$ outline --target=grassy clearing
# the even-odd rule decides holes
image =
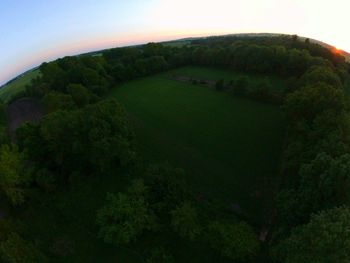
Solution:
[[[33,79],[40,75],[40,73],[39,69],[31,71],[30,71],[12,82],[6,85],[0,89],[0,100],[6,103],[7,102],[11,99],[11,97],[24,90],[26,85],[28,85],[31,81]]]
[[[271,184],[278,174],[279,162],[285,126],[284,117],[279,107],[235,97],[227,93],[221,93],[211,89],[171,80],[169,76],[173,74],[185,74],[208,79],[231,78],[233,74],[227,71],[215,70],[193,67],[187,67],[182,69],[127,83],[113,90],[110,95],[124,105],[134,120],[140,151],[152,161],[167,161],[176,166],[184,168],[188,172],[189,180],[194,190],[210,198],[220,198],[229,203],[239,204],[245,213],[251,216],[252,221],[261,222],[264,202],[271,191]]]

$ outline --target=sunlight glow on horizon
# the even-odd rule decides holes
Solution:
[[[31,0],[27,2],[18,3],[12,0],[0,0],[0,85],[22,73],[46,61],[51,61],[60,57],[68,56],[120,46],[124,46],[179,39],[179,38],[242,33],[261,33],[294,34],[322,41],[341,50],[350,51],[350,37],[346,35],[347,29],[347,13],[350,8],[350,3],[346,0],[323,1],[311,0],[218,0],[214,1],[196,0],[130,0],[126,2],[115,0],[101,0],[97,3],[92,0],[63,0],[56,2],[42,2],[38,0]]]
[[[194,33],[185,32],[187,33],[165,32],[158,32],[153,34],[138,34],[123,36],[125,37],[111,36],[101,39],[79,40],[59,46],[51,46],[37,53],[34,53],[28,56],[12,68],[8,68],[0,71],[0,86],[4,84],[8,81],[27,71],[40,65],[44,62],[48,62],[67,56],[71,56],[117,47],[131,46],[153,42],[160,42],[174,40],[179,38],[207,36],[205,33]]]

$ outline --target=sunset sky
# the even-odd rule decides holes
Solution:
[[[295,34],[320,40],[333,45],[343,50],[350,51],[350,0],[344,0],[215,0],[211,1],[201,0],[59,0],[52,1],[35,0],[0,0],[0,85],[21,73],[44,62],[60,57],[110,47],[174,39],[185,37],[239,33],[263,32]]]

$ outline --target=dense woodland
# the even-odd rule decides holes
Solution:
[[[142,46],[104,50],[96,55],[84,55],[63,58],[40,66],[41,75],[31,82],[25,91],[12,98],[12,102],[21,97],[34,97],[40,99],[45,109],[45,117],[38,123],[26,123],[17,130],[16,139],[11,141],[7,135],[5,114],[1,115],[0,145],[0,188],[4,206],[9,206],[10,214],[0,221],[0,254],[3,262],[51,262],[53,254],[41,249],[41,241],[28,239],[28,225],[15,216],[18,210],[78,184],[88,177],[122,176],[127,173],[128,185],[123,192],[106,193],[105,205],[96,211],[97,237],[107,243],[132,249],[136,243],[158,233],[167,232],[186,243],[197,243],[212,249],[217,256],[232,262],[276,262],[292,263],[313,262],[346,262],[350,261],[350,136],[350,107],[349,100],[344,91],[344,84],[350,69],[342,56],[309,41],[300,41],[297,36],[271,37],[233,37],[216,37],[194,40],[191,44],[177,47],[152,43]],[[216,83],[216,90],[268,103],[280,104],[288,119],[288,126],[278,189],[271,213],[270,232],[265,240],[259,239],[259,229],[247,218],[229,213],[223,205],[214,201],[200,202],[186,185],[186,171],[168,164],[149,164],[135,149],[135,136],[127,114],[118,102],[103,97],[110,89],[124,82],[187,65],[201,65],[247,73],[268,74],[278,75],[286,80],[288,90],[278,93],[270,91],[268,81],[252,85],[249,79],[243,77],[226,83],[222,80]],[[172,251],[160,244],[140,252],[144,262],[176,262]]]

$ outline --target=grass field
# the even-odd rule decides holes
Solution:
[[[0,100],[6,103],[10,100],[12,96],[24,90],[26,85],[30,83],[31,80],[38,76],[39,76],[40,72],[38,69],[36,70],[30,71],[26,73],[22,76],[10,83],[6,85],[0,89]]]
[[[135,126],[139,150],[152,161],[158,162],[167,161],[186,170],[191,185],[194,191],[203,193],[206,197],[220,198],[228,203],[238,203],[251,221],[256,221],[257,227],[262,220],[263,208],[271,197],[273,186],[272,182],[277,176],[285,123],[283,115],[279,107],[233,97],[228,93],[220,93],[210,88],[197,86],[173,80],[169,77],[175,73],[187,73],[214,79],[222,77],[229,72],[190,67],[130,82],[112,90],[110,96],[116,98],[125,106]],[[40,240],[38,247],[53,258],[52,262],[63,263],[83,263],[107,262],[140,263],[146,262],[135,251],[144,252],[148,249],[160,244],[171,249],[179,263],[227,263],[202,244],[185,243],[170,233],[160,233],[147,236],[130,249],[109,245],[97,238],[96,212],[105,202],[106,192],[117,192],[123,190],[131,178],[121,170],[112,175],[104,178],[92,177],[85,177],[72,184],[69,189],[52,194],[32,193],[31,207],[19,208],[15,213],[31,227],[25,231],[29,239]],[[63,240],[63,251],[69,252],[65,257],[52,254],[56,244]]]
[[[261,222],[264,203],[271,192],[271,183],[278,173],[285,124],[283,114],[279,107],[235,97],[227,93],[221,93],[209,88],[189,84],[170,79],[173,74],[192,76],[214,80],[222,78],[229,79],[236,75],[226,71],[192,67],[187,67],[178,70],[143,79],[133,81],[116,88],[111,92],[111,96],[117,99],[128,111],[135,124],[140,150],[144,155],[157,162],[167,161],[175,166],[183,168],[187,171],[189,181],[195,191],[209,198],[219,198],[224,200],[228,203],[239,204],[244,212],[252,216],[256,222]]]

